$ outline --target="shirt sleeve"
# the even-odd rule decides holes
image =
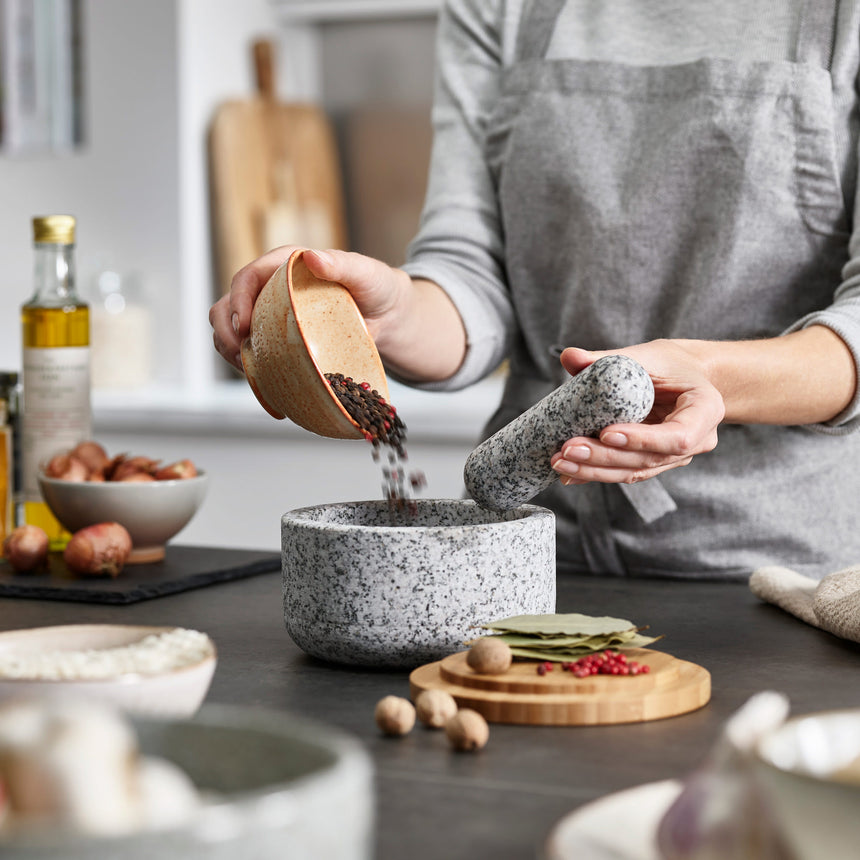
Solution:
[[[835,292],[833,302],[827,307],[803,316],[782,333],[787,334],[814,325],[822,325],[829,328],[842,338],[853,356],[858,382],[860,378],[860,200],[855,194],[853,218],[853,231],[849,240],[849,259],[842,271],[842,282]],[[843,435],[860,429],[860,381],[853,398],[841,413],[828,421],[807,426],[814,431],[834,435]]]
[[[467,348],[464,362],[454,375],[441,383],[406,383],[422,389],[455,390],[473,384],[492,372],[508,354],[515,330],[514,314],[505,275],[502,229],[494,185],[485,157],[485,139],[489,117],[498,100],[502,62],[502,3],[483,0],[447,0],[440,12],[437,34],[437,62],[432,119],[434,134],[426,197],[418,233],[410,245],[404,270],[414,278],[430,279],[446,291],[458,309],[466,331]]]

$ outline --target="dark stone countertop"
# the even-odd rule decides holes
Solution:
[[[492,725],[489,745],[476,755],[450,752],[443,733],[419,728],[400,740],[381,737],[373,721],[374,704],[385,694],[409,696],[408,672],[363,670],[328,665],[306,656],[290,641],[282,619],[280,574],[271,573],[123,606],[0,598],[0,630],[66,623],[123,623],[185,626],[207,632],[216,642],[220,659],[207,701],[288,711],[344,729],[362,741],[375,761],[377,789],[376,843],[379,860],[508,860],[534,857],[554,824],[579,805],[608,793],[662,779],[683,777],[702,760],[725,720],[753,694],[769,688],[789,695],[793,714],[860,705],[860,647],[820,631],[755,598],[744,584],[559,577],[558,611],[623,617],[664,636],[659,649],[706,667],[712,673],[712,700],[702,710],[660,721],[601,727],[538,727]]]

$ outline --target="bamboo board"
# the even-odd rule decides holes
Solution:
[[[450,693],[461,707],[471,708],[482,714],[489,722],[536,725],[602,725],[651,721],[675,716],[698,709],[709,702],[711,689],[711,674],[703,667],[651,649],[624,649],[628,659],[650,666],[649,673],[635,676],[592,676],[580,679],[556,665],[553,670],[542,676],[536,672],[537,663],[516,661],[506,673],[499,675],[480,675],[466,664],[466,652],[460,652],[414,670],[410,676],[410,691],[413,699],[426,689],[441,689]]]

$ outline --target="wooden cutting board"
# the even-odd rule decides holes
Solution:
[[[426,689],[441,689],[450,693],[461,707],[471,708],[482,714],[489,722],[537,725],[599,725],[650,721],[679,715],[703,707],[710,700],[711,674],[702,667],[650,649],[624,649],[628,659],[650,666],[649,673],[635,676],[612,676],[598,675],[580,679],[556,665],[552,671],[542,676],[537,673],[537,663],[515,661],[506,674],[486,675],[475,673],[466,663],[467,652],[460,652],[414,670],[410,676],[410,688],[412,699]]]
[[[217,108],[210,126],[208,139],[213,253],[219,295],[227,292],[234,272],[273,247],[286,244],[320,248],[347,248],[347,235],[343,187],[338,149],[329,119],[320,107],[309,103],[280,103],[275,95],[273,49],[270,42],[262,40],[253,44],[257,91],[253,99],[228,101]]]

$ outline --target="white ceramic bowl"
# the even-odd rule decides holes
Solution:
[[[0,673],[0,699],[26,697],[89,697],[109,702],[132,714],[175,718],[192,716],[203,702],[215,670],[217,657],[214,644],[210,642],[211,650],[204,655],[195,654],[194,661],[184,666],[155,674],[121,674],[103,679],[59,680],[12,678]],[[167,632],[176,628],[148,626],[80,624],[16,630],[0,633],[0,670],[9,657],[29,657],[64,652],[75,652],[110,649],[131,645],[151,635]]]
[[[101,522],[115,521],[123,525],[131,535],[133,547],[129,563],[156,562],[165,556],[165,544],[185,527],[197,511],[205,496],[208,479],[205,472],[200,472],[197,476],[188,479],[145,482],[77,482],[39,476],[39,484],[45,502],[62,525],[70,532]]]
[[[257,860],[323,860],[369,860],[373,855],[373,775],[369,756],[356,741],[328,727],[303,721],[284,713],[207,705],[193,721],[141,721],[135,723],[142,754],[170,760],[184,771],[207,800],[202,809],[185,826],[119,838],[82,838],[43,827],[28,837],[0,841],[2,860],[154,860],[235,860],[242,857]]]
[[[778,826],[798,860],[857,857],[860,850],[860,741],[860,709],[816,713],[791,719],[762,739],[756,752],[755,773],[764,788]]]

